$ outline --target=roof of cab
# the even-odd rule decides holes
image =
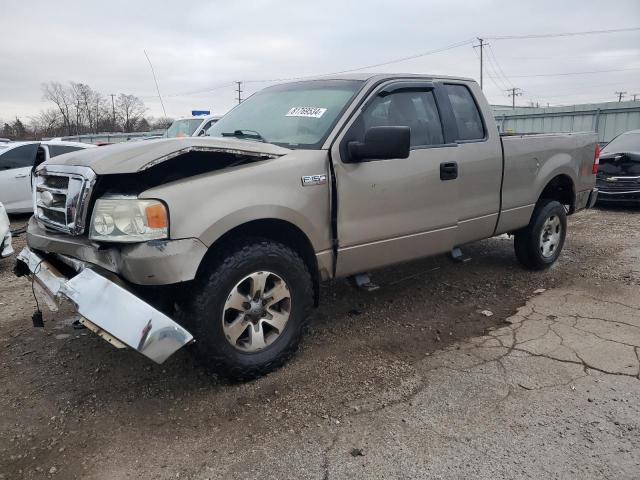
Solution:
[[[307,77],[297,79],[293,79],[289,82],[282,83],[294,83],[307,81],[330,80],[349,80],[372,81],[400,79],[422,79],[445,80],[451,80],[469,82],[477,82],[470,78],[428,74],[394,73],[380,73],[359,72],[353,73],[334,74],[321,76]]]

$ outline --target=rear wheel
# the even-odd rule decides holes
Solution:
[[[564,244],[567,228],[566,213],[563,205],[554,200],[541,200],[534,210],[528,226],[516,232],[514,244],[516,256],[522,265],[533,270],[540,270],[548,268],[556,261],[560,254]]]
[[[195,339],[195,353],[208,369],[231,379],[246,380],[258,377],[282,365],[296,350],[313,303],[313,289],[311,276],[304,262],[298,254],[285,245],[267,240],[253,239],[220,253],[203,276],[196,296],[187,310]]]

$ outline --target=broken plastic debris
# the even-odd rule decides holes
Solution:
[[[482,310],[478,312],[487,317],[493,316],[493,312],[489,310]]]
[[[352,448],[350,452],[350,453],[353,457],[364,456],[365,456],[363,449],[359,448]]]

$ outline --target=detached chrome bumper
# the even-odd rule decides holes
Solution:
[[[70,279],[61,274],[53,265],[26,247],[17,257],[18,264],[17,271],[28,272],[34,282],[34,288],[52,311],[56,311],[59,304],[65,299],[71,300],[78,313],[84,317],[82,321],[88,328],[118,347],[128,346],[159,364],[163,362],[180,348],[193,341],[192,335],[170,318],[138,297],[123,286],[112,281],[89,268],[82,269],[77,275]]]

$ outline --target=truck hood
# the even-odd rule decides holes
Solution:
[[[288,154],[291,150],[271,144],[245,140],[202,137],[175,138],[129,142],[81,150],[58,156],[46,161],[42,165],[88,166],[98,175],[111,174],[132,173],[144,170],[163,161],[194,150],[198,150],[261,155],[276,157]]]

